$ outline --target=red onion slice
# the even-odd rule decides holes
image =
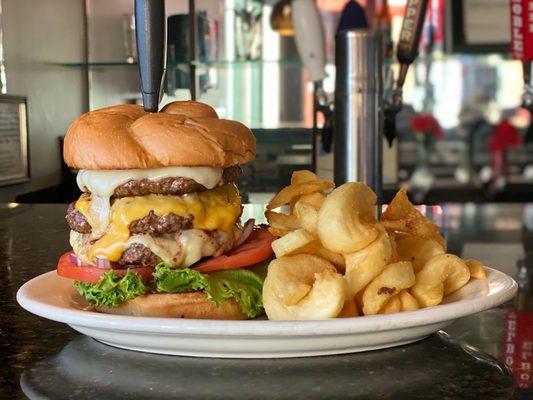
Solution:
[[[249,219],[245,224],[243,227],[243,230],[241,235],[234,244],[232,248],[235,248],[239,246],[246,241],[252,232],[254,228],[255,224],[255,219]]]
[[[79,266],[78,258],[77,257],[75,253],[71,252],[69,255],[70,262],[73,264],[75,264]]]
[[[106,258],[102,258],[96,257],[96,266],[97,268],[108,269],[120,269],[121,267],[115,262],[111,262],[107,259]]]
[[[95,259],[97,268],[105,269],[109,269],[110,268],[110,264],[109,260],[104,258],[100,258],[96,257]]]

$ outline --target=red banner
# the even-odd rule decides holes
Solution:
[[[510,0],[511,30],[511,51],[514,58],[524,61],[533,61],[533,0]]]
[[[505,318],[503,351],[502,357],[504,362],[513,372],[516,382],[516,386],[520,389],[527,389],[532,387],[533,345],[533,314],[527,312],[523,310],[508,309]]]

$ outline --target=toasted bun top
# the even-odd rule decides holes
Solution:
[[[69,127],[64,140],[64,159],[68,166],[79,169],[124,169],[155,168],[173,166],[196,167],[196,166],[227,167],[252,161],[255,156],[255,138],[250,130],[244,125],[236,121],[219,119],[215,110],[208,105],[192,101],[179,101],[167,104],[159,113],[146,113],[141,106],[124,104],[107,107],[83,114]]]

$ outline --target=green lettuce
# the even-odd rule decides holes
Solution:
[[[123,302],[145,294],[150,288],[143,283],[141,277],[130,270],[122,277],[112,269],[101,276],[98,283],[92,283],[79,281],[75,281],[74,285],[78,291],[89,303],[99,307],[109,307],[116,306]]]
[[[206,274],[202,274],[192,269],[186,268],[180,269],[173,268],[163,263],[156,266],[154,277],[154,283],[157,291],[170,293],[183,292],[194,290],[202,290],[206,292],[207,298],[215,303],[217,307],[226,302],[228,299],[233,298],[237,301],[246,315],[251,318],[258,316],[261,312],[262,308],[262,290],[263,280],[256,274],[250,271],[241,269],[219,271]]]
[[[130,270],[122,277],[113,270],[108,271],[101,276],[98,283],[76,281],[75,286],[81,295],[85,297],[89,303],[100,307],[105,306],[109,307],[118,305],[123,302],[144,294],[152,289],[165,293],[177,293],[191,291],[205,291],[207,298],[215,303],[218,307],[229,299],[234,298],[248,317],[253,318],[261,314],[263,306],[262,301],[262,291],[263,279],[257,274],[248,270],[241,269],[217,271],[207,274],[202,274],[192,269],[186,268],[173,268],[163,263],[156,265],[154,275],[154,281],[149,284],[144,283],[139,275]]]
[[[161,263],[156,266],[154,277],[155,289],[160,292],[173,293],[190,291],[191,290],[204,290],[208,287],[207,276],[200,273],[194,270],[187,268],[179,269],[173,268],[163,263]]]
[[[212,300],[218,306],[230,298],[235,298],[241,307],[243,312],[251,319],[261,314],[263,306],[262,299],[262,290],[263,280],[256,274],[250,271],[242,269],[235,269],[233,270],[226,270],[209,273],[208,278],[209,286],[206,290],[208,299]]]

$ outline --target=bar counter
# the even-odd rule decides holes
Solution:
[[[17,305],[15,298],[17,289],[26,281],[54,268],[59,255],[68,250],[68,230],[64,218],[66,205],[27,205],[10,203],[0,205],[0,359],[0,398],[63,399],[195,398],[309,399],[345,398],[364,399],[393,399],[400,398],[423,399],[530,399],[533,393],[531,384],[533,304],[531,292],[531,276],[533,272],[533,205],[519,204],[449,205],[426,207],[423,211],[443,227],[449,251],[465,258],[478,258],[487,265],[501,270],[516,279],[520,288],[515,300],[498,308],[460,319],[446,329],[419,342],[390,349],[345,355],[310,358],[264,360],[204,359],[146,354],[112,348],[75,332],[70,327],[32,315]]]

